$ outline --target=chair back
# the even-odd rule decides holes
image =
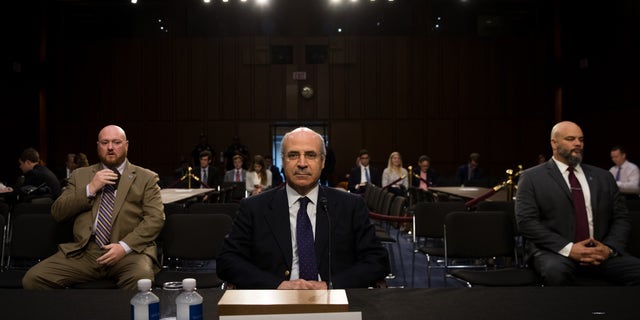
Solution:
[[[366,204],[369,210],[375,212],[377,212],[378,204],[382,195],[383,190],[381,188],[371,184],[368,184],[365,191],[365,198]],[[368,196],[367,194],[368,191]]]
[[[452,211],[462,211],[467,210],[463,202],[423,202],[416,205],[412,208],[410,213],[413,213],[413,228],[414,242],[416,242],[418,237],[435,238],[443,238],[443,228],[445,216]]]
[[[629,210],[629,214],[631,218],[631,230],[628,243],[627,244],[627,251],[634,256],[640,258],[640,210]]]
[[[51,209],[52,203],[34,203],[24,202],[22,203],[16,203],[11,211],[13,217],[23,214],[44,214],[51,215]]]
[[[463,211],[455,211],[446,215],[444,222],[445,256],[445,260],[455,258],[480,258],[503,257],[514,257],[515,251],[515,235],[512,222],[508,213],[501,211],[477,211],[473,212]]]
[[[382,214],[388,215],[390,212],[391,205],[395,195],[389,191],[383,190],[381,193],[380,201],[379,201],[377,209],[375,212]]]
[[[187,213],[168,216],[162,231],[163,245],[163,256],[166,258],[173,258],[187,260],[207,260],[216,259],[221,251],[225,237],[231,229],[232,220],[227,214],[200,214]]]
[[[186,209],[184,204],[183,203],[179,203],[173,202],[175,203],[170,203],[164,204],[164,208],[165,216],[167,216],[175,214],[181,214],[186,212]]]
[[[231,203],[193,203],[186,209],[186,213],[199,214],[223,214],[227,215],[234,220],[238,212],[239,207],[239,203]]]
[[[503,211],[509,214],[509,216],[512,221],[516,235],[520,235],[515,216],[515,201],[483,201],[477,204],[477,211]]]
[[[7,267],[10,268],[16,267],[17,262],[22,261],[24,267],[28,267],[43,259],[48,257],[56,252],[59,243],[68,242],[72,240],[72,235],[73,221],[58,223],[51,215],[39,214],[21,214],[16,216],[12,223],[11,234],[7,260]]]
[[[405,211],[407,203],[407,198],[402,196],[397,196],[393,198],[390,208],[389,213],[389,215],[394,216],[402,216],[406,213]]]
[[[635,198],[637,199],[626,199],[626,204],[629,211],[640,211],[640,198]]]

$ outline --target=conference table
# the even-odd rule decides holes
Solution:
[[[640,309],[635,304],[640,296],[640,287],[536,287],[458,288],[406,289],[397,288],[377,289],[347,289],[350,311],[362,311],[362,319],[370,320],[395,319],[409,320],[416,319],[514,319],[525,320],[530,319],[543,320],[562,319],[640,319]],[[0,289],[0,310],[3,319],[94,319],[99,320],[130,319],[129,300],[136,292],[113,289],[97,290],[68,289],[64,290],[32,291],[20,289]],[[217,303],[225,291],[218,289],[200,289],[200,293],[204,298],[204,320],[217,320]],[[153,289],[155,293],[164,301],[162,290]]]
[[[457,187],[432,187],[428,189],[432,191],[440,192],[459,197],[464,199],[465,201],[477,198],[489,192],[493,188],[477,187]],[[488,198],[487,200],[492,201],[507,201],[507,190],[503,188]]]
[[[194,188],[190,189],[170,188],[161,189],[161,196],[163,204],[166,204],[176,202],[203,195],[208,194],[219,193],[218,189],[208,188]]]

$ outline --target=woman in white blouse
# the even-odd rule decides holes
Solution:
[[[388,186],[388,190],[392,192],[397,195],[406,195],[406,191],[408,187],[408,174],[407,169],[403,168],[402,163],[401,156],[399,152],[392,152],[389,157],[388,164],[387,168],[384,169],[382,177],[382,186]]]
[[[272,183],[272,175],[271,171],[266,168],[264,158],[260,155],[255,155],[251,166],[246,174],[246,178],[245,181],[246,185],[246,189],[250,195],[260,194],[259,193],[271,187]]]

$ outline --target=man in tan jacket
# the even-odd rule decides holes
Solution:
[[[100,131],[97,143],[97,152],[101,163],[75,170],[70,177],[68,186],[52,206],[53,217],[59,221],[75,219],[73,230],[75,242],[61,244],[57,253],[37,264],[29,270],[23,279],[23,286],[27,289],[43,289],[64,288],[80,283],[104,279],[112,279],[122,289],[136,289],[137,280],[144,278],[153,279],[158,267],[156,246],[154,242],[164,224],[164,210],[156,173],[129,163],[127,159],[128,143],[124,129],[114,125],[108,125]],[[109,207],[108,219],[104,220],[104,215],[105,207]],[[106,234],[100,242],[101,234]]]

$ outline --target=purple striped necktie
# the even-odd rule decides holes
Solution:
[[[112,219],[113,208],[115,200],[115,191],[113,185],[105,185],[102,196],[98,212],[96,228],[95,233],[95,239],[98,246],[102,248],[105,244],[106,245],[110,243],[110,234]]]

